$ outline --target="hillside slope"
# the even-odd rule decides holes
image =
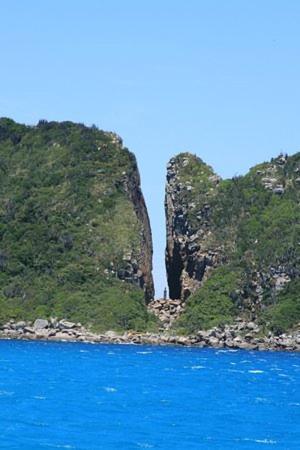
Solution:
[[[93,324],[101,329],[118,328],[146,328],[148,317],[145,306],[154,296],[152,273],[152,239],[147,211],[141,189],[138,169],[134,155],[123,147],[121,139],[115,134],[101,131],[94,127],[89,128],[81,124],[40,121],[37,126],[31,127],[3,118],[0,123],[0,321],[13,317],[25,319],[54,315]]]
[[[186,310],[179,322],[180,326],[191,332],[228,322],[238,315],[245,315],[248,319],[258,321],[275,331],[281,332],[294,326],[300,319],[300,284],[299,280],[300,270],[300,153],[290,157],[281,155],[270,162],[261,164],[251,169],[247,175],[234,178],[230,180],[222,180],[200,158],[185,152],[170,160],[167,171],[166,201],[167,237],[166,260],[170,297],[175,298],[187,299]]]

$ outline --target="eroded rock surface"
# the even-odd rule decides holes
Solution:
[[[269,162],[257,165],[244,176],[235,177],[229,180],[222,180],[213,170],[198,157],[189,153],[183,153],[171,159],[167,167],[167,177],[165,202],[167,235],[166,262],[170,298],[188,302],[184,312],[185,322],[181,324],[187,327],[192,323],[193,330],[209,327],[215,321],[225,322],[239,315],[244,315],[245,320],[263,320],[266,326],[281,331],[293,326],[298,320],[297,294],[300,277],[300,192],[299,188],[300,160],[300,152],[292,156],[280,155]]]
[[[166,261],[169,289],[171,299],[180,298],[184,300],[192,293],[196,291],[208,276],[212,268],[218,266],[226,257],[222,244],[211,240],[212,231],[211,217],[212,211],[210,201],[216,194],[216,190],[221,178],[213,172],[212,168],[208,166],[199,158],[193,155],[186,153],[171,159],[167,167],[167,173],[166,196],[165,201],[167,234]]]
[[[152,313],[158,318],[162,325],[165,330],[169,330],[172,326],[175,321],[179,318],[183,311],[185,307],[185,302],[180,299],[155,299],[148,304],[148,310]]]

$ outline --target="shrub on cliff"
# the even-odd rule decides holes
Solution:
[[[167,213],[168,224],[167,267],[175,293],[185,299],[190,292],[194,293],[188,299],[185,313],[180,322],[186,329],[193,330],[203,328],[232,319],[234,315],[241,314],[251,320],[261,319],[268,316],[265,322],[274,330],[286,330],[299,323],[298,298],[293,286],[298,284],[300,273],[300,153],[290,156],[280,155],[268,162],[255,166],[244,176],[238,176],[228,180],[222,180],[198,157],[185,153],[172,159],[169,168],[166,205],[172,205]],[[230,295],[215,289],[214,282],[223,264],[232,268],[234,276],[238,274],[235,285],[230,286],[238,293],[233,306],[230,300]],[[291,281],[287,290],[281,291],[280,280]],[[226,288],[228,275],[223,274],[223,283]],[[178,221],[179,215],[181,227],[174,226]]]
[[[262,316],[261,323],[272,330],[276,334],[286,332],[296,324],[300,324],[300,279],[288,283],[284,290],[279,293],[277,298],[276,304],[269,307]]]
[[[139,271],[145,252],[143,239],[144,225],[139,218],[126,181],[138,178],[135,158],[122,144],[119,138],[94,127],[89,128],[81,124],[40,121],[36,127],[21,126],[9,119],[0,119],[0,290],[0,319],[12,317],[34,319],[39,315],[55,315],[110,328],[146,328],[148,318],[144,304],[142,287],[144,280]],[[107,305],[110,301],[114,313],[108,316]],[[125,273],[124,280],[119,279],[118,274],[121,270]]]
[[[216,269],[208,280],[204,283],[203,288],[198,289],[195,293],[188,298],[186,310],[178,321],[176,325],[179,329],[181,328],[191,333],[196,332],[202,329],[207,329],[227,323],[231,322],[237,311],[237,306],[234,301],[234,294],[239,284],[239,278],[240,274],[236,271],[233,271],[231,267],[224,266]]]

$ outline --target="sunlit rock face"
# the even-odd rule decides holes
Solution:
[[[193,298],[193,306],[201,304],[201,288],[206,287],[205,292],[221,304],[225,298],[229,298],[236,315],[247,310],[251,318],[255,319],[275,305],[280,298],[281,292],[285,292],[289,285],[291,290],[299,280],[300,242],[300,152],[292,156],[283,155],[253,167],[246,175],[223,180],[206,164],[198,157],[189,153],[183,153],[171,159],[167,167],[167,176],[165,200],[166,224],[166,265],[170,298],[185,300],[189,297]],[[230,287],[230,292],[226,290],[225,285]]]
[[[167,178],[165,204],[166,212],[167,241],[166,252],[166,263],[168,278],[170,298],[174,299],[178,298],[185,299],[198,288],[208,275],[212,268],[221,263],[225,258],[222,245],[212,239],[211,207],[210,200],[215,195],[220,179],[201,159],[187,152],[171,159],[167,167]]]

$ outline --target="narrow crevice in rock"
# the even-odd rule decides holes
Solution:
[[[169,289],[169,297],[172,299],[180,299],[181,297],[182,284],[181,283],[181,276],[183,268],[183,265],[180,253],[180,246],[175,242],[173,249],[173,253],[169,254],[167,248],[167,278]]]
[[[124,187],[134,207],[137,218],[141,225],[141,251],[138,262],[139,268],[143,275],[139,279],[140,287],[144,290],[146,303],[149,303],[154,297],[155,292],[152,274],[152,268],[153,246],[152,235],[149,217],[144,197],[141,189],[140,176],[136,160],[133,154],[131,154],[132,162],[132,172],[129,174],[124,176]]]

